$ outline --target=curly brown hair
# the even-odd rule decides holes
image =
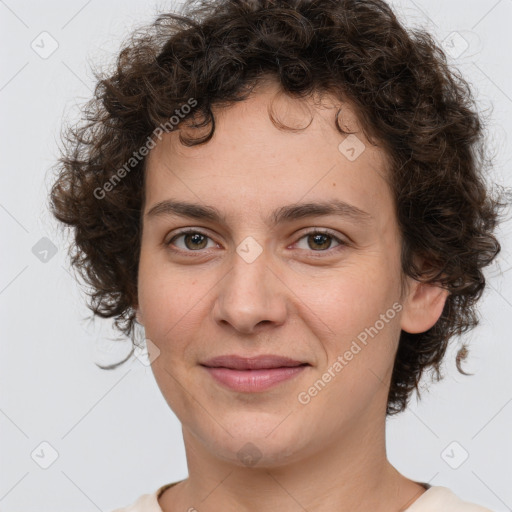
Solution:
[[[298,99],[325,92],[354,105],[363,131],[370,142],[382,146],[391,162],[391,181],[402,240],[401,263],[403,274],[428,283],[437,283],[450,291],[440,318],[430,330],[419,334],[401,333],[388,396],[387,415],[404,410],[425,369],[434,369],[438,380],[442,377],[439,369],[450,338],[476,326],[479,321],[474,307],[486,284],[482,269],[491,263],[501,248],[493,233],[504,203],[486,185],[484,172],[491,163],[485,152],[483,122],[466,81],[449,65],[442,49],[426,31],[405,29],[387,4],[379,0],[201,0],[190,2],[179,12],[161,14],[151,25],[133,32],[118,56],[115,69],[108,74],[95,73],[97,81],[93,98],[87,103],[81,124],[67,129],[50,198],[50,209],[58,220],[74,228],[74,242],[69,249],[72,264],[92,288],[88,305],[95,315],[105,318],[115,317],[114,327],[133,340],[137,302],[137,280],[144,198],[144,156],[157,135],[184,125],[209,129],[207,134],[194,138],[179,137],[182,143],[191,146],[209,141],[216,127],[212,107],[223,108],[247,98],[254,86],[269,76],[279,81],[283,92]],[[335,118],[336,129],[345,133]],[[188,103],[196,108],[182,109]]]

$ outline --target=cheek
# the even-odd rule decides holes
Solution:
[[[187,324],[194,320],[194,306],[199,299],[193,300],[194,296],[188,291],[183,288],[182,284],[176,278],[170,279],[157,279],[150,277],[139,287],[139,297],[140,307],[143,312],[146,336],[154,339],[157,344],[177,336],[178,331],[182,333],[187,330]]]
[[[163,257],[153,253],[147,255],[141,254],[139,269],[139,287],[138,292],[139,306],[143,316],[145,334],[161,351],[155,371],[159,366],[177,369],[182,366],[191,364],[202,345],[208,342],[208,335],[212,332],[206,325],[211,309],[212,294],[216,292],[216,284],[220,278],[207,268],[202,273],[197,270],[191,271],[191,267],[180,268],[172,265]]]
[[[323,303],[323,320],[330,327],[329,335],[320,340],[327,357],[318,368],[318,374],[307,384],[312,387],[301,389],[311,400],[312,408],[304,410],[311,411],[315,408],[323,415],[326,425],[330,425],[334,432],[342,424],[371,410],[370,404],[377,402],[384,403],[388,392],[388,384],[393,366],[400,330],[400,317],[401,305],[389,282],[368,274],[357,278],[340,280],[333,293],[332,299]],[[326,404],[340,404],[342,407],[332,407]]]
[[[328,337],[324,339],[324,346],[330,365],[341,355],[352,369],[363,367],[373,367],[379,375],[385,373],[393,359],[400,330],[399,323],[401,305],[398,301],[399,297],[395,289],[393,276],[388,273],[371,271],[370,266],[366,272],[344,272],[343,277],[330,285],[329,301],[323,294],[321,306],[322,320],[328,327]]]
[[[358,326],[363,327],[373,323],[378,319],[380,314],[386,311],[398,297],[393,283],[397,279],[391,274],[390,269],[378,268],[369,262],[366,266],[362,264],[349,268],[345,268],[338,273],[339,278],[332,277],[325,283],[325,287],[317,288],[314,300],[327,319],[333,327],[350,329]]]
[[[201,306],[201,298],[207,293],[208,288],[198,289],[199,279],[191,280],[175,269],[171,268],[153,255],[147,257],[142,253],[139,268],[138,296],[140,309],[143,316],[145,336],[159,348],[159,356],[151,363],[151,369],[163,396],[173,411],[186,411],[189,406],[189,398],[184,389],[191,387],[187,382],[187,373],[184,364],[189,358],[187,351],[201,322],[198,317]]]
[[[195,294],[200,293],[197,288],[196,283],[192,283],[178,271],[170,266],[161,255],[151,253],[143,247],[139,263],[138,292],[138,299],[147,338],[154,339],[157,344],[167,337],[172,335],[173,329],[182,329],[182,323],[189,315],[193,315],[193,305],[197,300]]]

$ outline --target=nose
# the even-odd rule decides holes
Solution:
[[[224,325],[228,324],[241,333],[250,334],[254,333],[264,326],[279,326],[285,322],[287,312],[286,301],[286,287],[283,281],[271,267],[271,263],[264,250],[255,260],[249,263],[236,252],[232,257],[232,268],[220,282],[213,312],[214,318],[217,323]]]

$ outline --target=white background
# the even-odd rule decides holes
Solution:
[[[1,346],[0,351],[0,511],[107,511],[133,502],[140,495],[188,476],[179,423],[161,396],[150,369],[134,358],[114,371],[100,370],[93,361],[115,361],[128,351],[131,343],[107,344],[115,334],[108,321],[90,322],[84,295],[71,274],[66,254],[68,241],[60,234],[47,210],[47,195],[52,178],[50,168],[57,156],[57,142],[63,118],[76,115],[75,106],[90,97],[94,82],[88,63],[109,63],[131,29],[151,21],[158,9],[172,8],[173,3],[156,3],[133,0],[45,1],[0,0],[0,59],[1,154],[0,221],[1,228],[0,303]],[[458,339],[449,351],[445,366],[446,379],[423,393],[420,404],[414,398],[408,411],[388,422],[388,451],[391,462],[409,478],[451,488],[459,496],[497,511],[512,511],[512,351],[508,321],[512,314],[510,222],[502,226],[501,276],[495,267],[489,268],[490,282],[481,302],[481,325],[465,338],[471,347],[467,370],[476,374],[469,378],[456,373],[454,358]],[[402,0],[393,4],[408,25],[427,27],[440,41],[457,31],[452,60],[472,84],[481,108],[490,116],[489,143],[496,155],[494,180],[510,187],[512,89],[510,60],[512,0]],[[31,250],[45,236],[57,247],[57,253],[44,264]],[[48,469],[42,469],[30,455],[35,449],[41,462],[52,450],[39,445],[46,440],[60,455]],[[31,47],[32,42],[49,49],[53,40],[40,34],[46,30],[59,46],[49,58],[41,58]],[[468,459],[455,470],[442,457],[456,465],[468,452]]]

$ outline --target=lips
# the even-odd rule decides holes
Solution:
[[[286,367],[295,367],[309,364],[303,362],[291,359],[286,357],[274,355],[262,355],[254,357],[244,357],[236,355],[227,355],[223,356],[219,356],[208,360],[202,365],[212,368],[227,368],[237,370],[249,370],[270,369]]]
[[[310,364],[284,357],[273,355],[263,355],[255,357],[243,357],[235,355],[217,356],[201,364],[215,382],[233,391],[248,393],[263,392],[302,373]]]

